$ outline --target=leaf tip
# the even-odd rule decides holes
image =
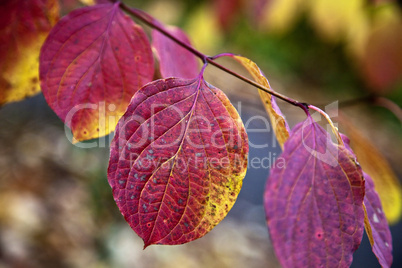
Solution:
[[[143,241],[144,243],[143,250],[144,250],[151,245],[155,244],[151,241],[150,240],[146,241],[145,242],[145,238]]]

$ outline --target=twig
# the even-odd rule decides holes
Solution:
[[[167,31],[163,28],[162,24],[148,14],[138,9],[129,7],[121,2],[120,7],[125,11],[141,21],[145,24],[161,33],[184,48],[192,53],[203,61],[203,63],[208,63],[237,78],[251,85],[284,101],[293,105],[302,108],[304,111],[308,106],[308,105],[288,97],[277,92],[245,77],[233,71],[214,61],[216,57],[210,57],[181,41]]]

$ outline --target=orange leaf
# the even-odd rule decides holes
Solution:
[[[38,59],[41,46],[50,30],[58,19],[59,8],[57,0],[7,0],[0,3],[0,104],[18,101],[36,94],[40,91],[38,69],[39,63]]]
[[[117,121],[124,112],[134,93],[143,85],[152,79],[154,71],[152,53],[148,39],[142,28],[136,24],[120,10],[119,3],[108,3],[95,5],[74,10],[62,19],[51,31],[41,50],[40,61],[40,77],[42,90],[48,104],[72,131],[74,138],[78,141],[88,140],[106,135],[113,131]]]

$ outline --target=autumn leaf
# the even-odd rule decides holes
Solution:
[[[152,44],[159,60],[159,67],[162,78],[175,77],[187,78],[191,79],[197,77],[200,71],[197,60],[194,54],[193,54],[170,39],[158,31],[153,29],[152,34]],[[163,28],[179,40],[190,46],[191,44],[189,39],[183,30],[177,27],[169,26]]]
[[[363,209],[364,183],[362,172],[353,155],[343,146],[335,144],[331,141],[330,135],[309,116],[306,120],[295,126],[286,142],[281,156],[286,165],[274,165],[267,182],[264,197],[264,205],[271,239],[277,256],[283,267],[349,267],[352,262],[354,252],[360,244],[362,238],[364,213]]]
[[[402,52],[401,48],[402,36],[402,19],[400,15],[400,11],[398,7],[394,6],[393,14],[389,14],[390,18],[383,18],[380,16],[376,21],[383,22],[373,29],[369,34],[367,42],[364,48],[364,54],[361,60],[361,68],[358,68],[364,76],[364,81],[373,92],[384,94],[389,92],[393,89],[397,89],[402,83]]]
[[[90,0],[78,0],[81,2],[86,5],[93,5],[97,2],[98,2],[100,1]]]
[[[363,171],[363,175],[365,179],[365,195],[364,199],[365,219],[364,221],[366,232],[373,250],[383,268],[390,267],[392,263],[392,238],[388,223],[383,210],[379,196],[375,188],[374,182],[370,176]],[[345,146],[351,154],[355,155],[350,146],[350,140],[346,135],[340,134]]]
[[[220,28],[216,20],[211,19],[211,10],[209,4],[200,4],[196,10],[192,12],[187,21],[185,29],[188,34],[193,45],[200,51],[202,51],[207,54],[216,54],[216,51],[223,41],[222,32],[221,34]]]
[[[7,0],[0,3],[0,105],[10,102],[19,101],[23,99],[34,95],[40,92],[38,68],[39,64],[38,60],[39,56],[40,48],[49,32],[58,19],[59,8],[57,0],[33,0],[29,1],[21,0]]]
[[[117,121],[124,112],[133,94],[143,85],[152,79],[154,71],[152,53],[149,42],[142,28],[136,24],[119,9],[119,3],[113,4],[101,4],[75,10],[65,17],[53,28],[41,50],[40,61],[40,76],[43,93],[49,105],[55,112],[72,131],[74,138],[79,141],[100,137],[108,134],[114,130]]]
[[[213,7],[215,15],[216,21],[217,21],[219,26],[223,31],[228,32],[235,24],[236,20],[239,16],[239,14],[242,8],[245,8],[243,4],[247,2],[243,2],[240,0],[234,0],[230,1],[224,0],[215,0],[213,3]]]
[[[305,9],[308,2],[300,0],[260,0],[258,5],[260,9],[253,12],[253,15],[261,19],[260,23],[262,27],[274,32],[281,33],[285,33],[291,29],[295,24],[295,23]]]
[[[370,176],[364,172],[364,177],[366,181],[366,194],[364,200],[366,211],[366,218],[365,222],[366,226],[367,233],[371,232],[369,236],[372,248],[380,263],[383,268],[390,267],[393,259],[392,254],[392,238],[388,223],[382,208],[381,202],[379,196],[375,190],[374,183]]]
[[[392,253],[392,238],[388,223],[382,207],[380,198],[375,189],[374,181],[372,179],[367,173],[363,172],[363,175],[365,179],[365,185],[364,208],[365,216],[364,221],[365,229],[374,253],[377,257],[380,264],[383,268],[387,268],[391,266],[393,258]],[[348,137],[340,133],[344,144],[351,154],[355,155],[350,146],[350,141]],[[358,139],[358,136],[354,137]]]
[[[400,219],[402,214],[402,188],[397,176],[384,156],[367,137],[364,136],[343,114],[339,114],[338,118],[351,140],[351,146],[356,155],[359,162],[363,169],[371,178],[374,182],[376,190],[380,198],[385,215],[390,225],[397,223]]]
[[[360,0],[351,1],[347,0],[330,1],[322,0],[313,0],[308,3],[309,17],[312,22],[312,24],[321,35],[327,39],[337,41],[346,37],[348,32],[355,28],[361,31],[367,30],[364,27],[365,12],[364,8],[366,3]],[[358,35],[358,31],[353,31],[354,35]],[[331,19],[327,18],[329,13],[331,14]]]
[[[119,121],[112,144],[108,172],[108,180],[112,188],[115,200],[121,212],[134,231],[144,240],[145,247],[154,244],[167,244],[174,245],[188,242],[203,236],[224,218],[233,205],[242,186],[242,180],[246,173],[248,149],[247,136],[239,115],[222,91],[206,83],[201,76],[191,80],[175,78],[154,81],[141,88],[134,96],[125,114]]]
[[[280,109],[276,103],[275,97],[261,90],[259,90],[260,97],[267,112],[270,118],[273,130],[282,149],[285,142],[289,136],[289,127]],[[268,88],[270,88],[269,82],[264,75],[257,65],[252,61],[246,58],[241,56],[237,56],[233,55],[232,57],[242,64],[248,71],[253,77],[256,82]]]

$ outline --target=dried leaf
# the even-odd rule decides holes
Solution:
[[[32,96],[40,92],[38,68],[39,64],[38,60],[39,56],[40,48],[49,32],[58,19],[59,8],[57,0],[33,0],[29,1],[21,0],[7,0],[0,3],[0,105],[10,102],[19,101],[27,97]]]
[[[285,165],[274,165],[267,183],[264,195],[264,203],[269,230],[276,254],[281,264],[285,267],[349,267],[352,262],[354,252],[360,244],[362,238],[364,213],[363,209],[364,183],[362,172],[353,155],[344,147],[333,143],[328,132],[321,127],[309,116],[305,121],[295,126],[285,144],[282,159]]]
[[[114,198],[122,214],[133,229],[144,241],[146,247],[152,244],[182,244],[203,236],[224,218],[233,205],[242,186],[242,180],[246,173],[248,146],[246,133],[240,117],[223,92],[207,83],[200,77],[192,80],[173,78],[155,81],[146,85],[135,94],[125,114],[119,121],[112,144],[108,172],[108,179],[113,191]]]
[[[142,28],[136,24],[119,9],[119,3],[90,6],[75,10],[65,17],[53,28],[41,50],[40,61],[40,76],[43,93],[49,105],[71,130],[75,139],[79,141],[100,137],[108,134],[114,130],[117,120],[124,112],[133,94],[144,84],[152,80],[153,74],[153,61],[151,48],[148,40]]]
[[[196,77],[199,73],[199,68],[198,64],[197,59],[193,54],[156,30],[152,30],[152,45],[154,48],[157,56],[159,60],[160,73],[163,78],[174,77],[188,78],[191,79]],[[177,27],[171,26],[165,28],[167,31],[181,41],[190,46],[191,46],[190,40],[187,36],[184,31]]]
[[[290,130],[284,116],[277,105],[275,99],[275,97],[261,90],[259,90],[260,97],[268,114],[270,118],[273,129],[277,138],[278,142],[282,148],[286,140],[288,139]],[[269,82],[256,64],[250,60],[244,57],[240,56],[234,56],[232,57],[242,64],[249,72],[253,76],[254,80],[265,87],[270,88]]]

